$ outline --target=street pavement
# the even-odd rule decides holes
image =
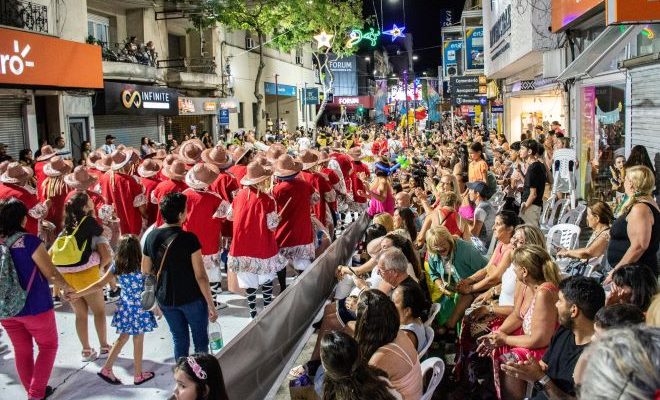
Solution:
[[[124,347],[114,368],[114,374],[125,384],[115,386],[104,382],[96,374],[104,363],[102,359],[87,363],[82,363],[80,358],[81,346],[75,331],[75,317],[68,303],[56,308],[56,318],[59,335],[59,347],[53,371],[49,382],[56,390],[49,400],[68,400],[81,399],[100,400],[131,399],[169,399],[174,385],[171,369],[174,365],[173,344],[167,324],[164,319],[158,320],[158,328],[151,333],[145,334],[144,345],[143,371],[155,371],[156,378],[140,386],[133,386],[133,348],[131,339]],[[26,398],[26,394],[20,382],[14,366],[14,354],[8,337],[4,331],[0,337],[0,348],[8,347],[0,353],[0,399],[10,399],[17,400]],[[249,313],[245,299],[238,295],[225,292],[219,298],[230,306],[219,311],[219,319],[223,332],[225,344],[233,338],[250,322]],[[106,307],[108,340],[111,345],[117,336],[115,329],[110,324],[115,306],[107,303]],[[98,352],[99,346],[91,313],[88,322],[90,343]],[[258,307],[262,306],[261,297],[258,295]]]

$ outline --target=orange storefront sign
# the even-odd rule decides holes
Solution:
[[[660,20],[660,0],[607,0],[606,7],[606,16],[607,24],[616,24],[631,23],[650,22]]]
[[[557,32],[594,9],[604,3],[604,0],[552,0],[552,31]]]
[[[103,88],[103,74],[100,47],[17,30],[0,28],[0,84],[77,88]]]

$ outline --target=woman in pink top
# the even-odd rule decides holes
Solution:
[[[365,195],[370,198],[370,203],[368,211],[369,216],[373,216],[384,212],[393,215],[395,207],[395,199],[394,199],[392,186],[389,177],[392,171],[388,162],[386,161],[379,161],[375,163],[375,171],[376,179],[370,187],[370,191]]]
[[[355,339],[357,340],[360,352],[364,360],[368,360],[368,364],[384,371],[387,375],[392,386],[401,396],[405,400],[417,400],[421,398],[423,389],[423,383],[420,365],[415,347],[405,333],[399,329],[400,325],[398,312],[392,300],[380,290],[366,290],[359,296],[357,308],[357,319],[355,327]]]
[[[559,269],[545,249],[537,245],[527,245],[513,251],[512,262],[517,280],[520,284],[514,296],[514,311],[507,317],[499,328],[491,334],[483,336],[479,350],[481,354],[492,353],[495,384],[500,399],[518,399],[525,397],[526,382],[508,377],[500,372],[500,363],[512,360],[525,361],[530,354],[540,360],[545,352],[558,325],[558,316],[555,304],[558,299],[558,286],[560,279]]]

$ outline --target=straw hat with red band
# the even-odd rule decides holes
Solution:
[[[363,157],[362,149],[359,147],[353,147],[348,151],[348,155],[355,161],[360,161]]]
[[[137,174],[141,177],[146,178],[150,178],[158,174],[161,169],[161,164],[157,161],[152,159],[148,159],[143,161],[137,169]]]
[[[287,150],[282,144],[278,143],[275,143],[270,146],[266,152],[266,158],[272,163],[273,163],[277,160],[278,160],[281,155],[286,154]]]
[[[60,156],[56,156],[51,158],[49,163],[44,166],[43,171],[46,176],[51,177],[57,177],[62,176],[67,174],[72,171],[72,166]]]
[[[22,186],[26,184],[29,179],[34,175],[32,169],[26,166],[22,166],[19,162],[10,162],[4,167],[5,169],[0,176],[0,181],[3,183],[14,184]]]
[[[6,171],[8,166],[10,163],[11,162],[7,160],[7,161],[0,162],[0,175],[1,175]]]
[[[41,149],[41,154],[37,159],[37,161],[44,161],[48,160],[57,155],[54,149],[49,145],[43,145]]]
[[[247,146],[238,146],[233,150],[232,155],[232,159],[233,159],[235,163],[239,163],[244,156],[253,149],[251,148],[253,147],[245,145]]]
[[[307,170],[313,167],[319,163],[319,155],[315,152],[311,150],[306,150],[301,153],[299,157],[299,161],[302,162],[303,166],[303,170]]]
[[[98,160],[100,160],[103,154],[100,150],[95,150],[91,152],[90,153],[86,159],[86,164],[88,167],[95,168],[95,165]]]
[[[102,172],[105,172],[110,170],[112,165],[112,159],[111,155],[106,154],[102,154],[100,159],[96,161],[94,165],[96,169]]]
[[[286,154],[282,154],[276,161],[274,164],[274,176],[279,178],[283,178],[290,177],[302,171],[303,167],[302,163],[295,160],[290,155]]]
[[[185,183],[191,188],[200,190],[205,189],[215,181],[219,173],[219,169],[214,164],[208,163],[200,163],[192,167],[185,176]]]
[[[200,161],[202,152],[205,148],[202,143],[195,140],[190,140],[185,142],[180,146],[179,153],[181,159],[184,163],[192,165]]]
[[[227,169],[233,165],[232,160],[223,145],[218,145],[216,147],[204,150],[201,155],[202,160],[206,163],[210,163],[216,166],[220,169]]]
[[[165,176],[173,180],[184,180],[187,172],[186,165],[184,162],[178,159],[174,159],[170,165],[163,167],[162,172]]]
[[[272,171],[261,164],[257,161],[251,161],[247,166],[247,172],[245,176],[241,179],[240,183],[243,185],[254,185],[264,181],[270,178],[272,174]]]
[[[64,182],[70,187],[74,189],[82,190],[86,190],[97,182],[97,177],[89,174],[86,167],[82,166],[77,166],[72,172],[64,176]]]
[[[124,148],[115,150],[111,155],[112,162],[111,167],[112,170],[117,171],[122,169],[128,165],[132,160],[134,152]]]
[[[321,152],[317,152],[319,156],[319,164],[322,163],[328,163],[331,159],[329,156],[328,152],[324,151],[319,151]]]
[[[163,160],[166,158],[167,154],[166,150],[164,149],[159,149],[149,158],[157,160]]]

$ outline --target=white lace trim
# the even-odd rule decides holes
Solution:
[[[295,259],[302,259],[313,260],[315,257],[315,247],[314,242],[310,242],[312,243],[301,245],[288,247],[284,247],[280,249],[280,254],[288,260],[292,261]]]
[[[310,204],[313,205],[317,204],[320,200],[320,195],[319,193],[315,191],[312,195],[310,199]]]
[[[114,218],[114,209],[113,205],[104,204],[99,208],[98,213],[99,218],[103,221],[109,221]]]
[[[233,208],[232,204],[229,204],[228,210],[226,212],[226,219],[229,221],[233,221]]]
[[[277,213],[273,211],[266,216],[266,220],[267,226],[269,230],[274,231],[276,230],[281,221],[280,217]]]
[[[213,215],[213,218],[224,219],[222,218],[227,218],[229,212],[231,208],[231,203],[223,199],[221,203],[218,207]]]
[[[147,204],[147,199],[145,194],[143,193],[141,193],[134,198],[133,202],[133,206],[136,208],[143,206]]]
[[[48,211],[48,208],[42,203],[38,203],[28,211],[28,213],[32,218],[37,219],[41,219],[45,217]]]
[[[288,260],[278,253],[272,257],[264,259],[253,257],[242,256],[236,257],[230,255],[228,258],[228,267],[233,272],[245,272],[260,275],[265,275],[275,273],[284,268],[288,264]]]
[[[336,193],[334,189],[324,194],[324,198],[326,202],[332,202],[336,201],[337,194]]]
[[[151,204],[158,204],[158,200],[155,195],[154,191],[153,190],[150,194],[150,200]]]

